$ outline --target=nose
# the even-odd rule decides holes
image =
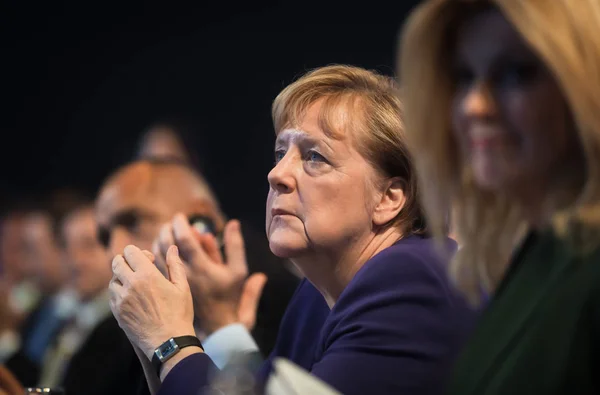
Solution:
[[[291,193],[295,188],[296,182],[294,176],[293,169],[295,161],[293,152],[288,152],[275,166],[268,174],[268,181],[272,189],[280,193]]]
[[[467,117],[475,119],[490,119],[496,115],[497,111],[495,100],[488,83],[483,82],[478,82],[472,86],[463,100],[462,107],[463,112]]]

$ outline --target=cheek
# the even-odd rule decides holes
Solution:
[[[270,188],[267,196],[266,203],[265,224],[265,229],[268,237],[268,235],[271,221],[271,210],[273,201],[274,193],[273,189]]]
[[[357,176],[352,178],[352,182],[347,181],[341,184],[331,185],[324,185],[313,189],[309,208],[306,212],[305,224],[308,234],[325,238],[344,238],[361,232],[369,226],[370,220],[368,211],[372,204],[371,200],[367,200],[366,181]]]
[[[539,176],[543,173],[549,171],[549,167],[563,156],[564,152],[573,147],[571,133],[569,112],[561,94],[551,87],[542,87],[538,90],[525,94],[517,95],[506,102],[506,119],[510,126],[519,149],[515,156],[515,162],[521,167],[517,170],[525,175],[535,173]]]

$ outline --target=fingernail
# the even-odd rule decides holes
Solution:
[[[175,245],[173,245],[173,253],[178,256],[179,256],[179,254],[178,247]]]

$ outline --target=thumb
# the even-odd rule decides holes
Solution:
[[[185,268],[184,264],[179,255],[179,252],[177,246],[173,245],[168,249],[166,256],[166,260],[169,278],[172,283],[179,286],[183,286],[189,288],[186,275]]]
[[[261,295],[268,278],[264,273],[255,273],[248,278],[244,284],[239,306],[238,311],[238,316],[240,321],[248,330],[252,330],[254,328],[256,321],[257,310]]]

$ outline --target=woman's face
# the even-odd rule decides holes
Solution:
[[[481,188],[493,191],[502,190],[512,193],[518,190],[528,190],[545,187],[568,156],[577,147],[575,130],[565,98],[550,72],[525,43],[519,34],[498,10],[492,9],[476,14],[459,28],[454,54],[454,78],[456,86],[451,113],[453,130],[466,164],[470,166],[475,181]]]
[[[381,196],[375,186],[376,171],[356,150],[348,133],[341,139],[335,139],[327,136],[318,124],[321,102],[317,101],[309,107],[303,120],[297,128],[283,130],[278,134],[275,146],[275,165],[268,176],[270,187],[267,203],[266,220],[266,229],[271,249],[275,255],[288,258],[300,257],[307,253],[318,251],[340,253],[350,243],[369,233],[372,228],[372,213]]]

